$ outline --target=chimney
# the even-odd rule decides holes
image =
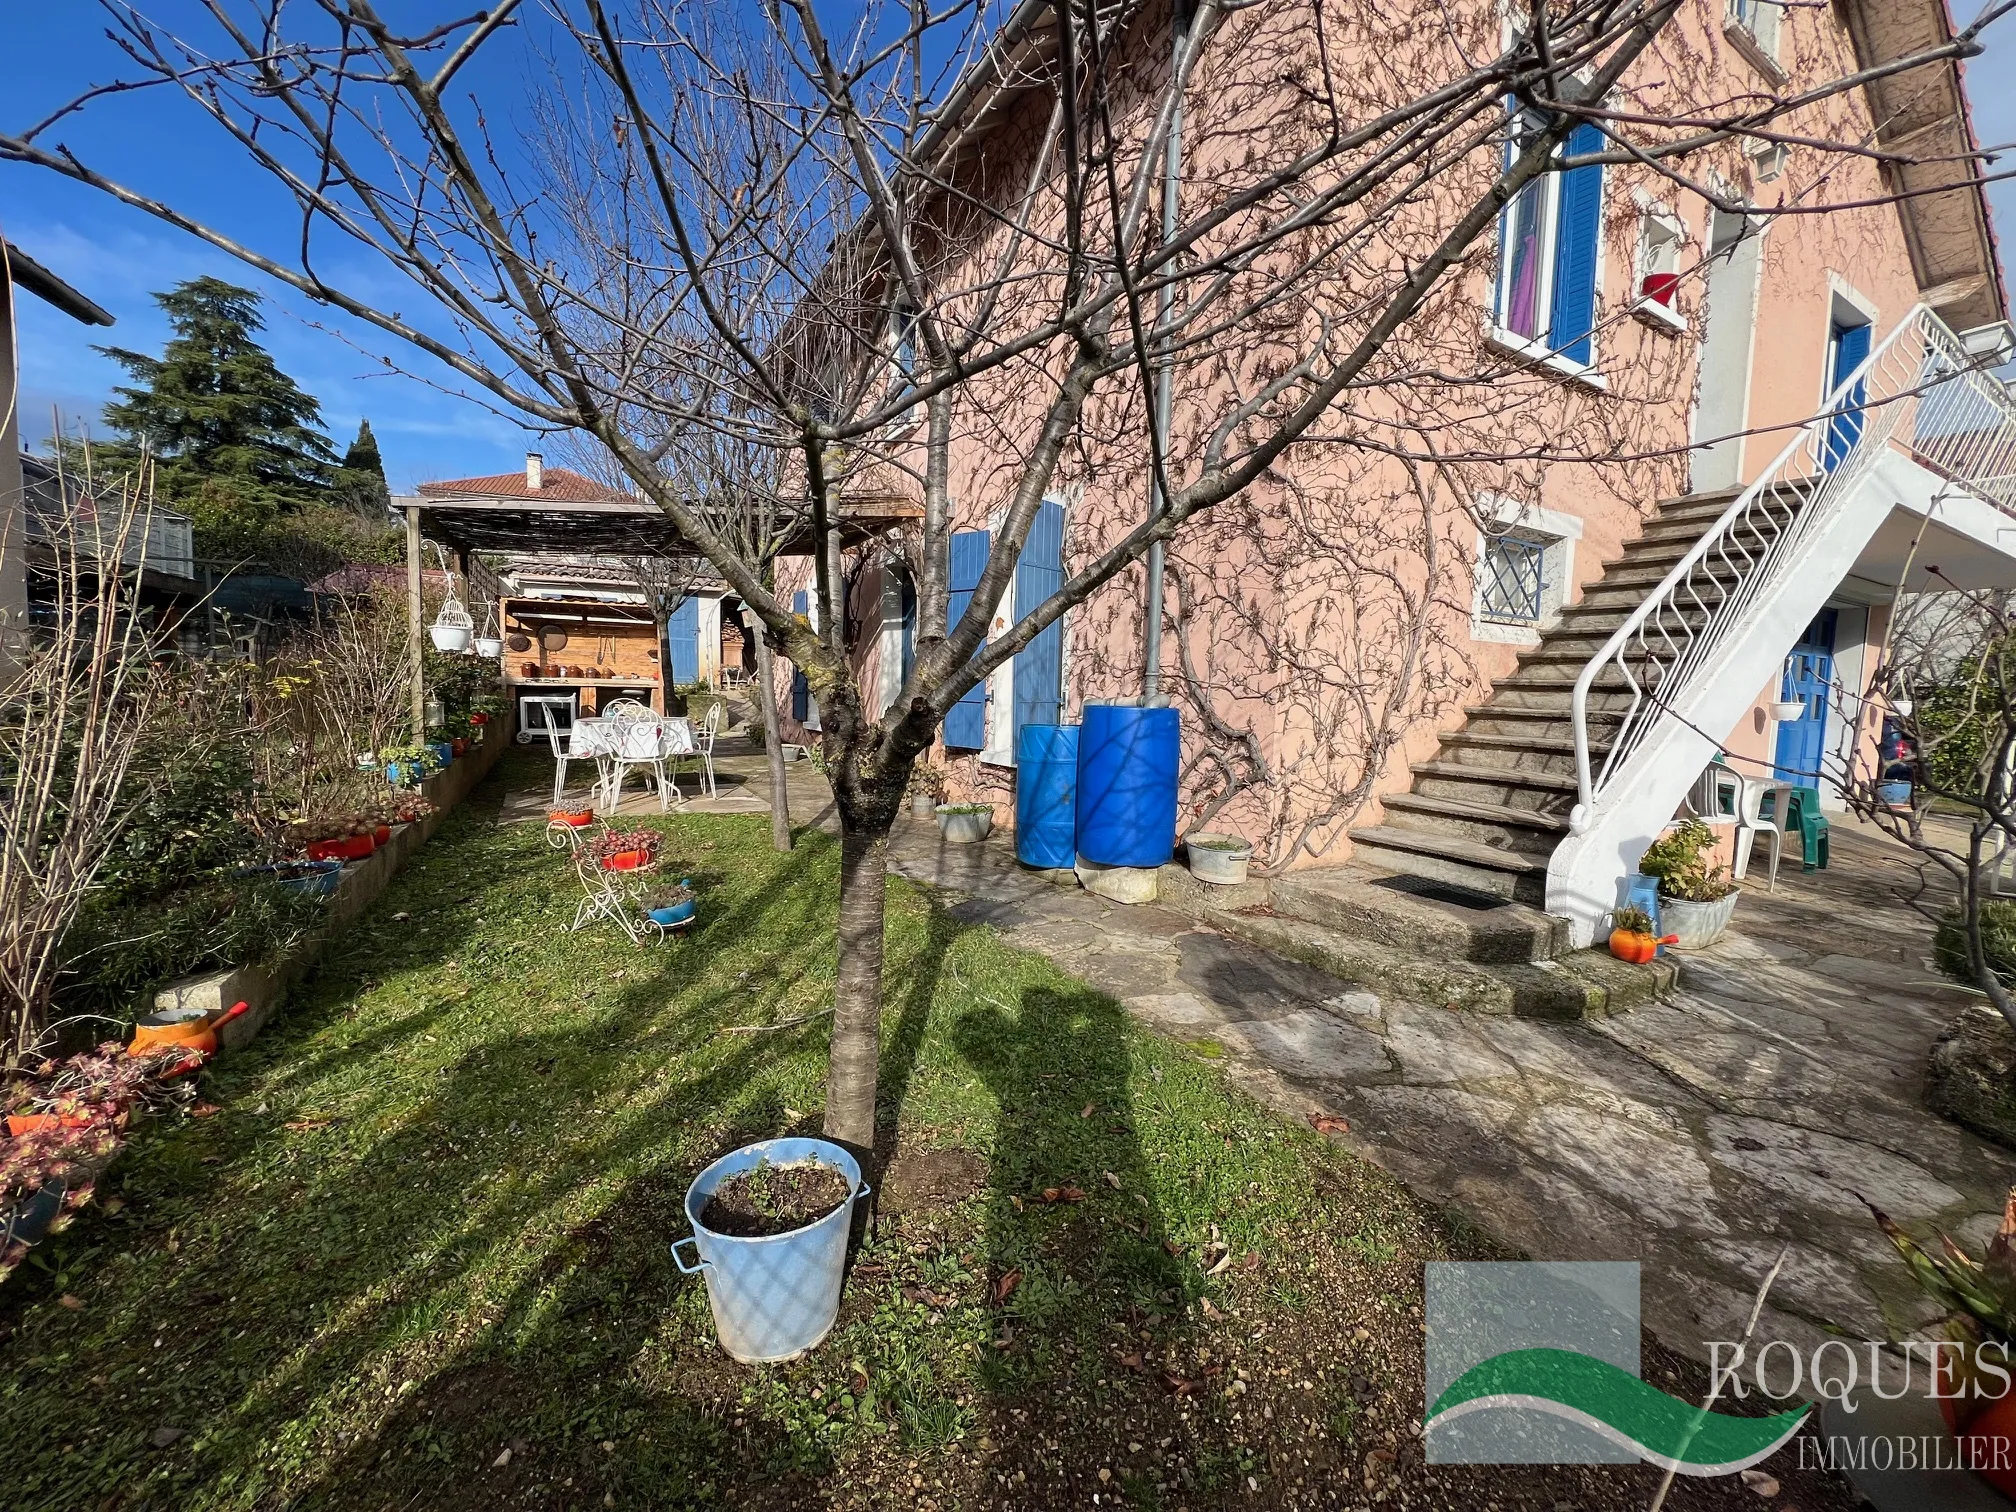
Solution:
[[[526,487],[531,491],[541,491],[543,486],[543,459],[541,453],[529,452],[526,454],[525,471]]]

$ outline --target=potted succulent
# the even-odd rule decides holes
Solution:
[[[1252,851],[1251,843],[1237,836],[1197,831],[1185,838],[1185,847],[1189,870],[1198,880],[1219,885],[1235,885],[1246,882]]]
[[[595,837],[589,844],[590,852],[601,868],[607,871],[628,871],[648,869],[655,861],[661,837],[654,831],[640,827],[632,830],[609,830]]]
[[[1627,906],[1617,910],[1613,916],[1613,928],[1608,940],[1609,952],[1618,959],[1637,964],[1649,963],[1657,956],[1659,945],[1677,943],[1678,936],[1658,936],[1654,921],[1644,908]]]
[[[912,816],[919,818],[931,818],[947,796],[947,783],[944,771],[928,762],[920,762],[913,768],[909,785]]]
[[[6,1141],[0,1148],[0,1276],[11,1270],[28,1247],[67,1222],[71,1214],[89,1200],[97,1173],[118,1145],[117,1137],[109,1127],[94,1123],[81,1128],[39,1128]]]
[[[1740,893],[1725,866],[1708,862],[1717,840],[1713,828],[1698,818],[1688,818],[1657,839],[1641,856],[1637,870],[1658,879],[1661,920],[1671,931],[1671,942],[1684,949],[1699,949],[1717,941],[1728,926]]]
[[[548,823],[570,829],[583,829],[592,825],[595,816],[592,808],[573,810],[558,808],[549,811]]]
[[[689,879],[682,879],[677,885],[656,888],[647,893],[641,904],[650,920],[662,928],[681,928],[691,923],[697,908],[697,898]]]
[[[973,843],[984,841],[992,831],[993,809],[989,803],[946,804],[941,802],[934,808],[943,839],[951,843]]]
[[[693,1233],[674,1242],[672,1254],[683,1273],[704,1275],[719,1341],[729,1356],[747,1363],[780,1362],[802,1355],[823,1341],[837,1318],[853,1207],[868,1191],[855,1158],[839,1145],[821,1139],[789,1138],[763,1141],[736,1150],[705,1168],[689,1187],[683,1210]],[[690,1244],[698,1254],[691,1264],[680,1250]]]
[[[1902,1257],[1918,1287],[1945,1311],[1942,1342],[1956,1347],[1935,1349],[1932,1383],[1942,1417],[1959,1442],[1959,1452],[1940,1461],[1969,1469],[2005,1495],[2016,1498],[2016,1392],[2010,1391],[2000,1362],[1982,1369],[1983,1349],[1993,1349],[1996,1361],[2006,1361],[2016,1346],[2016,1190],[2011,1190],[2000,1226],[1979,1261],[1968,1256],[1951,1237],[1941,1232],[1936,1252],[1926,1247],[1870,1203],[1875,1220]]]

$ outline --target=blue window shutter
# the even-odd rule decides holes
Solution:
[[[1560,175],[1549,344],[1557,353],[1582,364],[1591,361],[1596,285],[1601,239],[1602,165],[1589,165]],[[1564,150],[1571,157],[1603,151],[1604,135],[1592,124],[1584,124],[1571,135]]]
[[[688,596],[674,611],[668,620],[667,631],[670,681],[675,684],[688,685],[697,682],[699,674],[699,645],[698,600]]]
[[[791,684],[791,717],[802,724],[809,712],[809,684],[802,671],[794,669]],[[802,615],[807,613],[809,601],[807,591],[800,590],[794,593],[792,602],[793,614]]]
[[[1841,400],[1827,430],[1822,451],[1823,470],[1830,471],[1844,461],[1860,438],[1866,417],[1860,406],[1866,401],[1866,379],[1857,383]],[[1865,324],[1856,326],[1836,326],[1832,333],[1832,351],[1828,382],[1830,394],[1868,358],[1872,342],[1872,327]]]
[[[984,531],[955,532],[949,540],[948,565],[948,632],[958,625],[973,597],[990,554],[991,534]],[[975,685],[948,711],[943,724],[943,741],[948,748],[979,749],[985,744],[985,681]]]
[[[1026,724],[1057,724],[1061,712],[1062,620],[1053,621],[1013,658],[1013,749],[1019,752],[1021,728]],[[1018,618],[1035,609],[1063,585],[1064,510],[1060,504],[1047,500],[1040,506],[1017,563],[1014,610]]]

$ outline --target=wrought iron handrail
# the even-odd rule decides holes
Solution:
[[[1743,490],[1585,665],[1572,690],[1571,713],[1577,784],[1571,831],[1586,832],[1608,787],[1651,733],[1661,714],[1759,599],[1774,589],[1810,540],[1885,451],[1895,448],[1937,474],[2016,515],[2016,402],[1928,306],[1915,306],[1838,387],[1756,480]],[[1614,670],[1627,697],[1600,765],[1592,763],[1588,701],[1596,682]]]

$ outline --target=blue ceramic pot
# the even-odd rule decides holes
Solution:
[[[671,927],[687,923],[694,917],[698,900],[688,900],[668,907],[649,910],[649,916],[654,923],[664,927]]]

